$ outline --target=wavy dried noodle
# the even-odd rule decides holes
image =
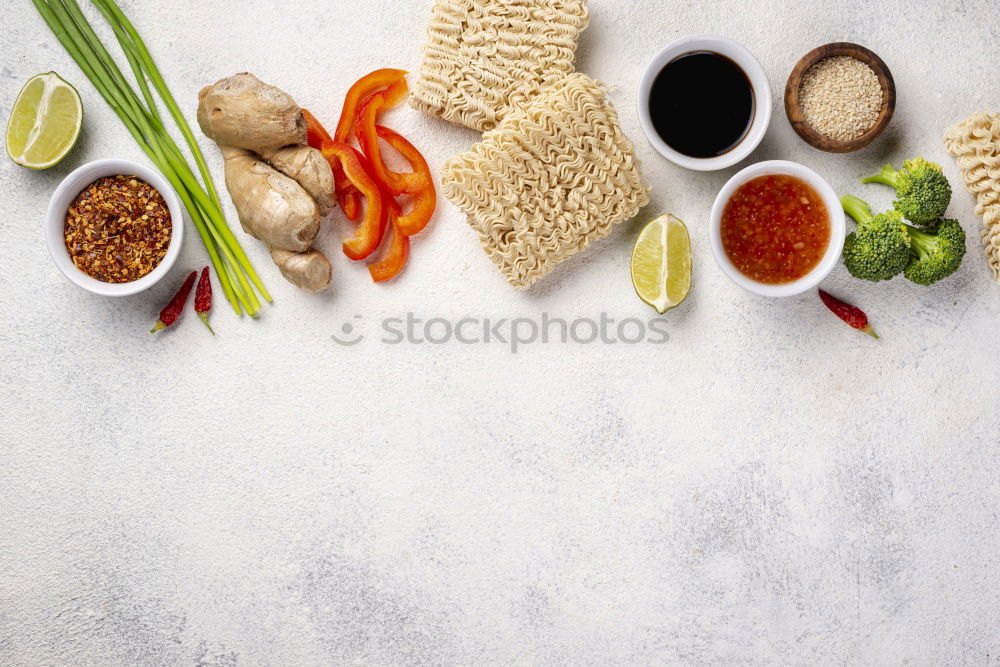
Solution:
[[[588,25],[588,14],[583,0],[436,0],[428,28],[423,60],[418,77],[411,90],[410,103],[415,109],[473,129],[484,131],[494,128],[508,111],[522,106],[543,88],[555,83],[574,71],[575,52],[579,35]]]
[[[955,157],[967,188],[977,198],[976,213],[983,218],[982,239],[988,262],[994,273],[994,278],[1000,282],[1000,114],[978,113],[948,129],[945,136],[945,145],[950,154]]]
[[[573,74],[534,98],[523,110],[512,112],[469,151],[449,159],[442,168],[442,189],[446,197],[466,213],[470,224],[479,234],[483,248],[514,288],[528,288],[557,264],[586,248],[591,241],[608,235],[614,224],[633,218],[648,201],[647,188],[642,182],[632,143],[620,130],[615,112],[606,99],[602,86],[582,74]]]

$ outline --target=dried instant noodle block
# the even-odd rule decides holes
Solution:
[[[522,110],[513,112],[469,151],[452,158],[443,166],[442,187],[445,196],[467,214],[471,226],[478,232],[485,251],[515,288],[527,288],[565,259],[585,248],[591,241],[608,235],[615,224],[633,218],[648,201],[647,188],[642,182],[632,143],[619,129],[616,114],[608,102],[600,85],[582,74],[573,74],[540,94]]]
[[[977,199],[976,213],[983,218],[982,239],[988,262],[993,271],[995,279],[1000,280],[1000,113],[994,114],[978,113],[947,130],[945,137],[946,148],[956,160],[967,188]]]
[[[541,89],[558,81],[574,71],[575,52],[579,36],[589,22],[584,0],[435,0],[419,76],[411,89],[410,102],[415,109],[482,132],[494,128],[508,111],[522,106]]]

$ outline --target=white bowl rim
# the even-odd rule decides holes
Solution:
[[[677,39],[659,50],[646,65],[639,84],[637,98],[637,107],[640,124],[649,143],[664,157],[682,167],[697,171],[714,171],[735,165],[751,154],[758,146],[766,134],[772,115],[772,96],[766,71],[755,56],[739,42],[725,36],[710,34],[696,34]],[[754,116],[747,134],[739,144],[725,154],[710,158],[697,158],[682,154],[667,145],[655,130],[649,112],[649,98],[653,82],[664,66],[682,54],[695,51],[712,51],[730,58],[740,66],[749,78],[755,97]]]
[[[90,292],[105,296],[128,296],[149,288],[169,272],[179,256],[183,240],[183,213],[178,196],[167,180],[155,169],[134,161],[122,159],[99,159],[80,166],[65,177],[52,193],[46,215],[45,233],[48,250],[56,266],[69,281]],[[82,272],[73,264],[65,244],[64,232],[65,216],[70,203],[89,184],[100,178],[119,174],[132,175],[144,180],[158,190],[164,198],[171,216],[171,240],[165,256],[154,270],[137,280],[126,283],[109,283],[98,280]]]
[[[794,296],[815,287],[829,274],[838,263],[843,247],[846,226],[845,215],[835,191],[821,176],[811,169],[799,163],[783,160],[772,160],[756,163],[745,168],[730,178],[717,195],[711,211],[710,226],[710,239],[714,257],[722,270],[731,280],[748,291],[762,296],[775,297]],[[721,219],[724,208],[733,192],[739,187],[754,178],[768,174],[786,174],[800,178],[810,184],[822,198],[828,209],[831,237],[825,253],[819,263],[806,275],[795,281],[779,284],[765,284],[747,277],[734,266],[724,251],[721,239]]]

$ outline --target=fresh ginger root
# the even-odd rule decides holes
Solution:
[[[248,151],[228,146],[221,147],[225,163],[225,180],[244,230],[270,246],[295,252],[303,252],[309,249],[319,230],[319,216],[317,204],[307,192],[294,180],[277,171]]]
[[[334,203],[334,184],[332,170],[320,151],[307,145],[285,146],[279,149],[262,153],[261,157],[273,167],[299,184],[313,197],[318,207],[320,216],[324,217],[332,211]]]
[[[311,247],[319,229],[320,218],[332,210],[334,189],[332,171],[320,152],[306,145],[306,126],[301,110],[289,95],[246,72],[221,80],[199,93],[198,121],[204,133],[218,143],[225,162],[225,181],[244,230],[265,243],[273,260],[285,278],[300,288],[314,292],[322,291],[331,283],[332,267],[323,253]]]
[[[270,255],[284,277],[290,282],[300,288],[314,293],[323,291],[328,287],[331,281],[332,268],[330,263],[323,253],[317,250],[311,250],[307,252],[296,253],[276,248],[270,248]]]
[[[292,97],[275,87],[264,83],[252,74],[243,72],[221,80],[200,92],[197,120],[204,133],[221,145],[229,145],[260,153],[285,146],[305,143],[307,135],[306,124],[300,109]]]

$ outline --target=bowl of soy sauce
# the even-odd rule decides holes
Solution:
[[[638,112],[641,126],[649,142],[659,153],[679,166],[698,171],[712,171],[732,166],[747,157],[761,142],[770,123],[772,100],[769,82],[761,64],[744,46],[724,36],[697,35],[676,40],[659,51],[647,65],[640,83],[638,95]]]

